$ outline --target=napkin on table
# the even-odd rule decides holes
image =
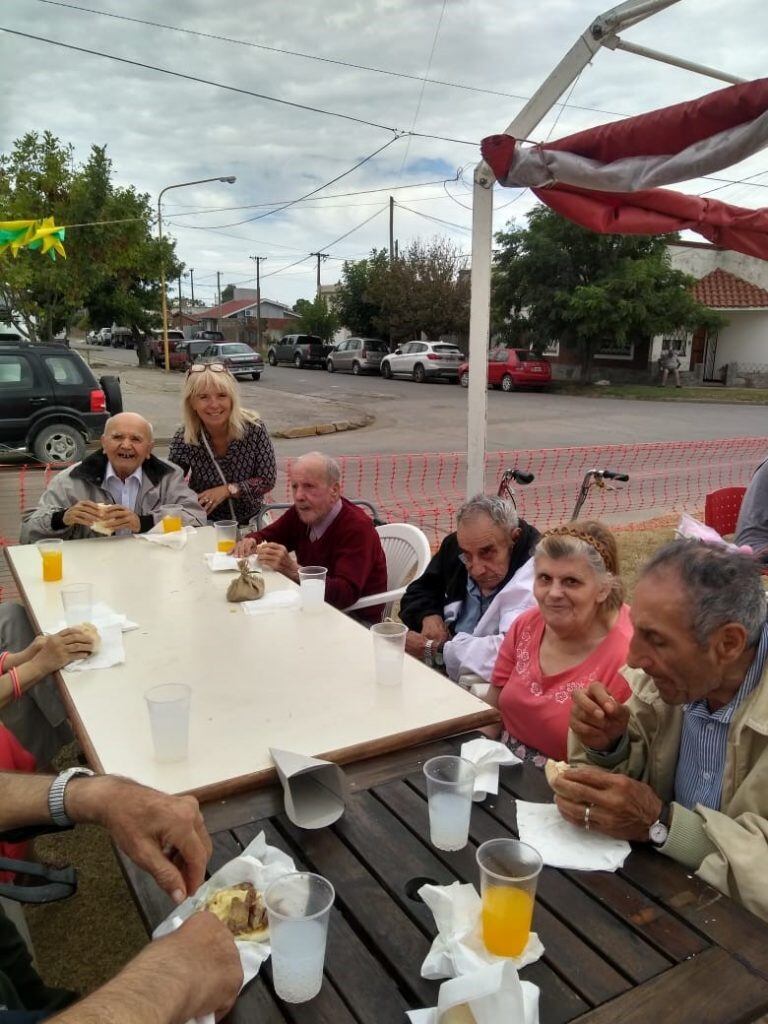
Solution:
[[[529,982],[521,981],[513,964],[508,961],[500,961],[494,964],[480,968],[474,972],[444,982],[440,987],[437,1007],[407,1012],[411,1024],[464,1024],[469,1021],[479,1024],[538,1024],[539,1018],[538,1006],[539,994],[538,987]]]
[[[210,552],[203,555],[204,559],[210,570],[214,572],[229,571],[239,571],[238,559],[231,555],[220,552]],[[246,558],[249,570],[253,571],[260,568],[256,556],[252,555]]]
[[[117,612],[104,602],[95,602],[92,608],[90,622],[99,629],[104,626],[120,625],[122,632],[127,632],[138,628],[138,624],[129,619],[126,615]],[[58,632],[66,628],[66,622],[62,618],[52,632]]]
[[[190,897],[173,910],[170,915],[153,931],[153,938],[159,938],[176,930],[191,915],[202,908],[207,898],[220,889],[242,882],[249,881],[263,894],[269,884],[277,878],[296,870],[293,861],[285,852],[267,844],[263,830],[254,839],[237,858],[230,861],[215,873]],[[262,964],[271,953],[269,942],[235,940],[244,974],[243,987],[257,974]],[[195,1024],[214,1024],[214,1018],[212,1013],[196,1020]]]
[[[240,606],[246,614],[254,616],[290,609],[298,609],[301,602],[300,593],[288,590],[283,590],[264,594],[262,598],[257,600],[240,602]]]
[[[563,869],[616,871],[622,866],[631,849],[628,842],[606,836],[596,831],[575,826],[563,818],[555,804],[545,803],[534,803],[517,800],[516,805],[518,830],[520,839],[537,849],[546,865]]]
[[[189,535],[195,528],[187,525],[180,530],[165,533],[161,522],[157,524],[150,530],[146,532],[132,535],[135,537],[175,550],[183,549],[186,545]]]
[[[501,958],[487,951],[483,943],[481,920],[481,899],[473,885],[455,882],[447,886],[425,884],[417,892],[434,915],[438,933],[422,965],[421,976],[431,980],[468,974],[490,964],[509,963],[519,969],[539,959],[544,952],[544,948],[536,933],[531,933],[524,952],[517,958]]]
[[[513,754],[505,744],[481,737],[463,743],[461,747],[461,757],[469,761],[475,766],[476,772],[473,795],[475,801],[483,800],[488,793],[498,794],[499,772],[499,765],[514,765],[522,763],[520,758]]]
[[[108,668],[125,662],[125,653],[122,638],[122,628],[120,622],[106,625],[100,622],[97,626],[101,642],[99,650],[90,656],[73,661],[63,668],[65,672],[80,672]]]

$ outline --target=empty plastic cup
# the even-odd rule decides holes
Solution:
[[[501,838],[486,841],[477,848],[476,857],[480,872],[483,938],[486,949],[497,956],[508,957],[519,957],[526,947],[530,932],[537,882],[543,863],[539,852],[530,845],[512,838]]]
[[[384,686],[396,686],[402,683],[403,666],[407,628],[404,624],[393,622],[383,622],[372,625],[370,631],[373,638],[373,643],[376,679],[378,684]]]
[[[75,626],[85,622],[91,622],[93,604],[92,591],[92,585],[88,583],[69,584],[61,588],[61,596],[66,626]]]
[[[164,763],[178,762],[188,757],[191,689],[187,684],[162,684],[149,689],[144,694],[148,709],[156,761]]]
[[[56,582],[61,580],[63,575],[63,562],[62,557],[63,541],[58,538],[37,541],[36,546],[42,558],[42,578],[44,582]]]
[[[296,872],[279,877],[267,887],[264,897],[269,921],[273,984],[278,998],[290,1003],[301,1003],[314,998],[322,988],[323,970],[329,915],[335,896],[333,885],[320,875],[308,872]]]
[[[238,536],[238,525],[236,521],[232,520],[223,520],[215,523],[217,552],[228,554],[232,551],[237,542]]]
[[[183,525],[182,514],[182,506],[175,504],[162,506],[160,510],[161,514],[161,519],[164,533],[181,531]]]
[[[446,755],[433,758],[426,762],[423,769],[427,784],[430,831],[430,841],[438,850],[452,851],[463,849],[467,845],[472,802],[472,797],[476,774],[474,766],[468,761],[458,756]]]
[[[302,607],[305,612],[315,613],[323,610],[327,568],[318,566],[309,566],[299,569],[299,573]]]

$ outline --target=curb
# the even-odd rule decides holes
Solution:
[[[301,438],[359,429],[369,425],[374,422],[374,416],[367,414],[358,421],[352,421],[348,420],[302,426],[282,430],[270,431],[270,436],[285,439]],[[171,437],[155,437],[154,445],[169,445]]]

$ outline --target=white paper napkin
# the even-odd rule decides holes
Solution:
[[[490,964],[509,963],[518,969],[539,959],[544,952],[544,948],[536,933],[532,932],[523,953],[518,958],[503,958],[488,952],[483,942],[481,920],[481,899],[472,884],[455,882],[448,886],[424,885],[417,892],[434,915],[438,933],[422,965],[421,975],[431,980],[468,974]]]
[[[159,938],[174,931],[191,915],[202,908],[207,898],[220,889],[242,882],[251,882],[262,894],[273,880],[296,870],[292,859],[282,851],[267,844],[264,833],[260,832],[239,856],[222,867],[190,897],[177,907],[172,912],[153,932],[153,938]],[[236,940],[244,975],[243,988],[258,972],[261,965],[269,956],[271,951],[268,941],[263,942]],[[213,1024],[215,1018],[211,1014],[197,1019],[196,1024]]]
[[[575,826],[563,818],[555,804],[545,803],[534,803],[516,800],[517,822],[520,839],[537,849],[546,865],[564,869],[616,871],[622,866],[631,849],[629,842],[606,836],[594,830],[588,830]]]
[[[483,800],[488,793],[497,794],[499,781],[499,765],[514,765],[522,763],[520,758],[515,755],[505,744],[482,737],[461,744],[461,756],[472,763],[476,770],[473,797],[476,801]]]
[[[283,610],[299,609],[301,601],[299,593],[286,590],[267,593],[259,600],[241,602],[241,606],[245,614],[254,616],[271,613]]]
[[[98,624],[97,628],[101,640],[100,649],[94,654],[70,663],[63,669],[67,672],[81,672],[108,668],[125,662],[125,654],[122,637],[122,627],[118,622],[110,625]]]
[[[228,554],[221,552],[205,553],[204,556],[205,561],[211,571],[215,572],[228,571],[239,571],[238,559]],[[255,555],[251,555],[246,558],[249,570],[253,571],[261,568]]]
[[[147,532],[132,535],[146,541],[166,547],[173,550],[178,550],[182,549],[186,546],[189,534],[194,530],[194,527],[186,526],[179,530],[166,533],[164,532],[162,523],[159,523]]]
[[[138,624],[128,619],[127,615],[117,612],[104,602],[96,602],[93,606],[90,620],[89,621],[98,628],[105,626],[120,625],[122,632],[127,632],[138,628]],[[58,632],[66,628],[66,622],[62,618],[52,632]]]
[[[473,973],[446,981],[440,987],[437,1007],[406,1012],[412,1024],[502,1024],[538,1024],[539,1018],[538,1004],[539,992],[538,987],[529,982],[521,981],[513,964],[507,961],[480,968]]]

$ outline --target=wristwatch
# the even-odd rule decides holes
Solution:
[[[438,643],[434,645],[433,652],[433,657],[434,665],[438,667],[443,667],[445,663],[444,658],[442,644]]]
[[[241,489],[239,485],[235,483],[228,483],[227,488],[231,497],[236,498],[240,496]]]
[[[51,819],[58,826],[62,828],[70,828],[75,824],[66,813],[64,800],[66,788],[71,779],[78,776],[92,776],[96,773],[87,768],[78,766],[67,769],[59,774],[54,780],[48,794],[48,807]]]
[[[671,813],[671,807],[669,803],[663,802],[658,819],[650,826],[648,836],[650,842],[656,847],[660,847],[664,845],[668,839]]]
[[[434,641],[431,639],[427,639],[424,644],[423,659],[424,663],[429,667],[433,667],[433,651]]]

